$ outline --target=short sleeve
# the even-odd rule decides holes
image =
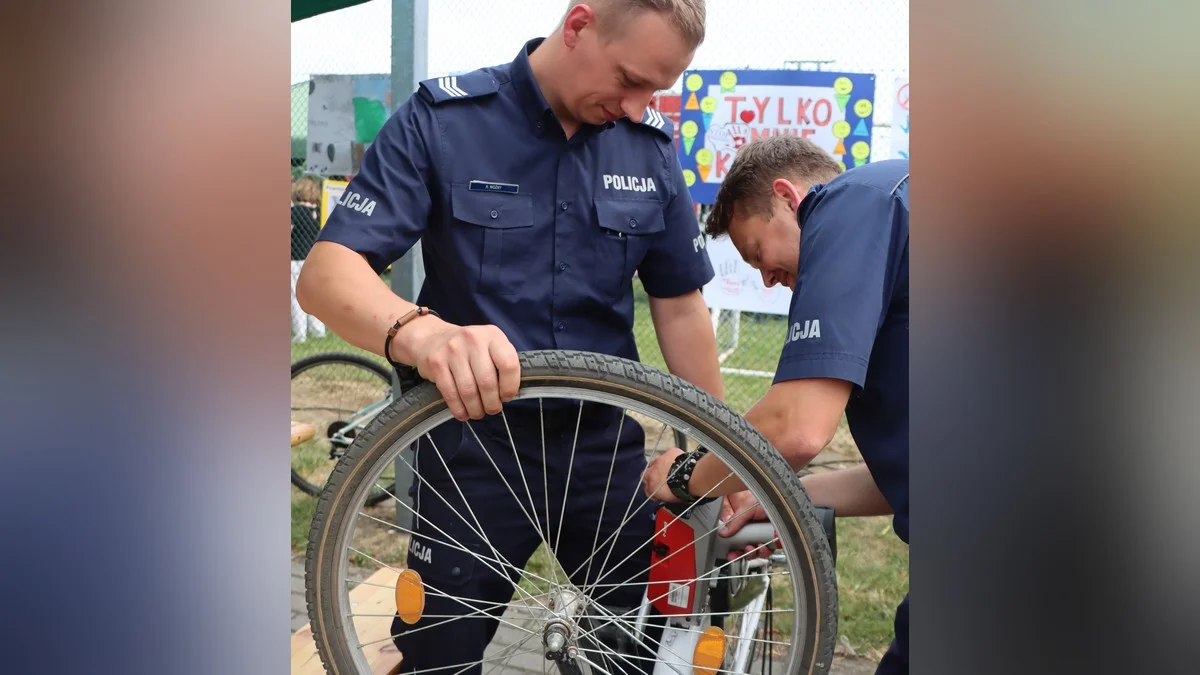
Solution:
[[[437,123],[430,105],[419,95],[413,95],[388,120],[362,158],[360,172],[352,178],[337,206],[333,208],[321,233],[321,240],[336,242],[364,255],[372,268],[379,273],[406,253],[418,240],[426,228],[432,202],[429,186],[436,184],[433,175],[436,165],[432,149],[437,145]]]
[[[701,231],[692,200],[684,179],[673,144],[662,145],[671,187],[670,196],[664,210],[665,228],[662,234],[656,236],[638,269],[638,273],[649,296],[662,298],[678,296],[700,288],[713,279],[715,273],[705,247],[706,239]]]
[[[801,225],[801,242],[798,275],[791,303],[786,339],[776,372],[775,382],[809,378],[833,378],[846,380],[860,387],[864,385],[872,347],[888,306],[890,263],[899,207],[892,195],[876,187],[850,183],[810,194],[813,203]]]

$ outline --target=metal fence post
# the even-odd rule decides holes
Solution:
[[[392,0],[392,58],[391,85],[393,113],[417,88],[420,81],[427,77],[428,0]],[[392,265],[391,286],[397,295],[414,303],[424,279],[424,271],[419,240],[406,255]],[[407,492],[414,478],[412,469],[398,458],[395,463],[396,487],[395,495],[409,507],[413,506]],[[397,504],[396,522],[399,527],[412,529],[412,512],[403,505]],[[399,397],[399,381],[393,371],[393,392]]]

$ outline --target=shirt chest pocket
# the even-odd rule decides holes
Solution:
[[[455,235],[463,243],[461,252],[465,266],[477,275],[476,291],[498,295],[513,295],[528,275],[528,262],[535,248],[532,195],[493,193],[469,190],[466,186],[454,185],[451,191],[451,213],[460,230]]]
[[[593,274],[601,291],[607,298],[620,299],[630,287],[633,275],[658,235],[665,231],[665,222],[661,202],[650,200],[626,200],[597,198],[594,203],[598,227],[595,237]]]

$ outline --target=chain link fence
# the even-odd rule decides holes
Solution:
[[[375,0],[293,24],[291,105],[292,127],[293,279],[311,242],[375,132],[402,98],[390,91],[392,0]],[[908,2],[890,0],[861,0],[833,3],[804,0],[708,0],[708,34],[691,67],[707,71],[800,70],[874,75],[869,134],[860,140],[870,144],[870,160],[890,157],[896,82],[908,74]],[[511,3],[481,0],[429,0],[427,78],[455,74],[512,60],[526,39],[551,33],[567,8],[567,0],[524,0],[518,12]],[[775,299],[775,312],[756,311],[754,307],[713,310],[727,400],[737,411],[744,412],[768,389],[787,330],[786,297]],[[293,360],[324,351],[362,352],[347,345],[300,312],[293,295]],[[643,361],[664,368],[644,292],[635,278],[636,332]],[[677,124],[676,144],[687,142],[677,134],[688,110],[695,111],[694,90],[682,77],[672,90],[661,92],[652,104]],[[322,136],[321,126],[310,123],[332,106],[353,118],[353,139]],[[733,275],[749,292],[766,293],[757,277],[743,269]],[[730,284],[727,274],[713,283]],[[697,207],[698,219],[705,216],[703,204]]]

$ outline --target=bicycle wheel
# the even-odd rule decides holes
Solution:
[[[392,384],[390,371],[374,360],[356,354],[338,353],[321,353],[298,360],[291,365],[291,415],[293,421],[311,424],[317,431],[315,437],[291,448],[291,483],[303,492],[317,496],[337,461],[374,416],[392,401]],[[379,489],[368,501],[370,505],[388,498],[387,494]]]
[[[566,351],[521,352],[521,392],[500,414],[462,425],[463,445],[455,450],[435,438],[454,424],[435,386],[422,384],[385,409],[358,437],[325,484],[312,521],[306,557],[306,597],[315,645],[328,673],[342,674],[416,668],[418,672],[475,673],[496,661],[520,669],[557,668],[561,673],[718,672],[753,651],[772,672],[822,674],[830,668],[837,627],[836,577],[828,543],[799,479],[767,441],[730,408],[688,383],[642,364],[605,355]],[[612,477],[629,470],[630,454],[617,463],[630,438],[642,460],[682,439],[666,435],[668,429],[720,457],[763,507],[771,521],[758,544],[773,541],[774,555],[756,562],[752,575],[731,575],[749,556],[726,562],[724,550],[740,551],[742,543],[717,537],[720,501],[669,511],[645,500],[638,475],[619,485]],[[372,517],[361,508],[383,470],[398,459],[414,470],[419,508],[394,500],[413,512],[415,530]],[[762,580],[752,626],[730,620],[743,609],[730,603],[713,608],[710,591],[719,578]],[[351,571],[366,561],[373,570],[362,585],[395,589],[395,605],[358,610],[350,597]],[[491,470],[493,486],[519,504],[505,516],[504,500],[482,493],[479,483],[463,485],[474,472]],[[591,467],[583,460],[585,448],[611,443],[612,457]],[[528,439],[525,423],[541,419],[541,449],[515,442]],[[608,410],[617,410],[615,436],[592,432]],[[397,536],[390,551],[378,546],[380,529]],[[571,490],[591,509],[583,515],[571,506]],[[510,531],[517,525],[530,539],[521,548]],[[486,579],[494,596],[484,597],[473,582]],[[502,445],[505,431],[509,446],[493,451],[483,437]],[[602,499],[594,488],[608,471]],[[720,626],[736,624],[738,635],[726,635]],[[637,524],[647,513],[653,523]]]

